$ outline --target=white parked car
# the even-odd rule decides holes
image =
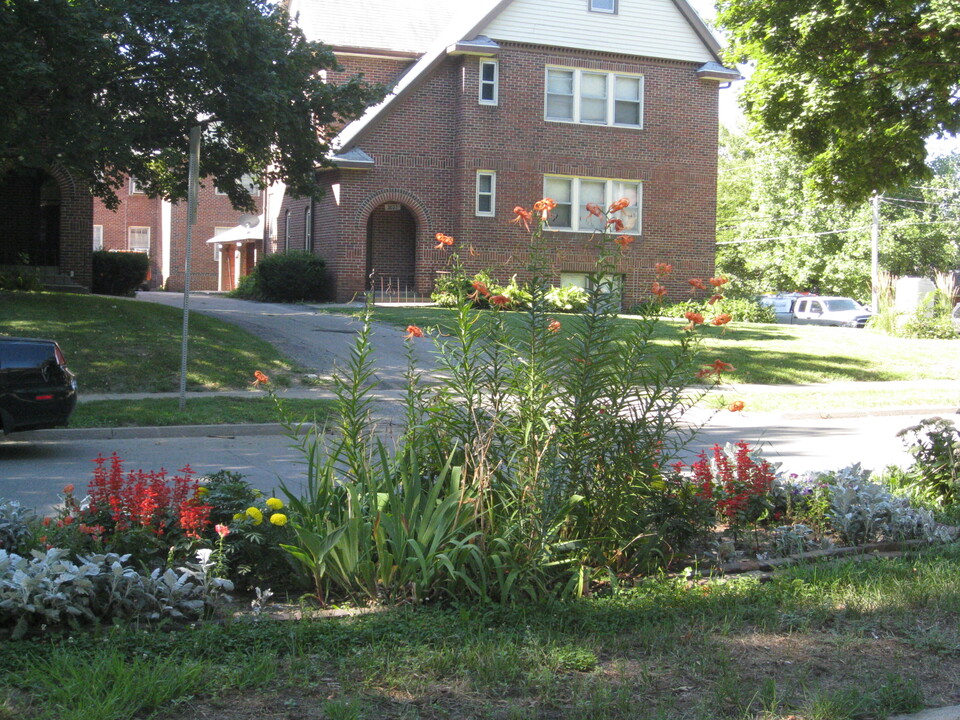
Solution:
[[[953,309],[951,318],[954,329],[960,332],[960,303],[957,303]]]
[[[872,315],[870,311],[854,299],[845,297],[789,294],[774,296],[763,296],[759,301],[774,308],[778,322],[792,324],[804,324],[859,328],[863,328]]]

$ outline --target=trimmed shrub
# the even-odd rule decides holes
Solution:
[[[294,302],[306,300],[319,301],[329,299],[331,294],[324,260],[308,252],[302,250],[268,255],[259,262],[251,273],[231,295],[237,297],[274,302]]]
[[[145,253],[133,252],[94,251],[92,264],[93,274],[92,292],[96,294],[119,296],[132,296],[137,289],[146,282],[149,269],[149,256]]]

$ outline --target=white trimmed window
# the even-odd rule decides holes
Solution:
[[[150,239],[151,227],[140,227],[132,226],[128,228],[128,250],[138,252],[150,253]]]
[[[620,230],[611,227],[610,233],[640,235],[642,231],[642,183],[634,181],[593,178],[580,178],[564,176],[544,176],[544,196],[551,198],[557,203],[549,222],[552,230],[571,230],[577,232],[593,232],[602,230],[606,219],[589,214],[586,209],[587,203],[594,203],[604,209],[621,198],[627,198],[630,204],[609,217],[621,220],[624,229]]]
[[[144,194],[144,190],[140,187],[136,179],[132,175],[129,179],[129,194]]]
[[[593,12],[611,14],[617,14],[617,0],[588,0],[589,6],[589,11]]]
[[[546,71],[545,94],[545,119],[549,121],[637,128],[642,128],[643,108],[643,75],[604,72],[571,68],[547,67]]]
[[[98,251],[103,250],[103,225],[93,225],[93,250]]]
[[[498,61],[494,60],[482,60],[480,63],[479,98],[479,103],[486,105],[498,105],[498,88],[499,72]]]
[[[492,171],[481,170],[477,172],[476,183],[476,216],[491,217],[495,216],[496,190],[496,173]]]
[[[284,217],[284,251],[289,251],[290,247],[291,214],[289,209],[286,209]]]
[[[305,211],[304,218],[304,249],[308,252],[312,252],[312,209],[308,206]]]

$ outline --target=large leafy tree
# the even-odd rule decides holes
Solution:
[[[0,170],[15,164],[47,166],[58,162],[89,183],[93,192],[111,204],[124,175],[133,175],[148,193],[177,199],[186,196],[188,132],[199,120],[206,120],[200,176],[212,178],[238,208],[251,206],[243,176],[286,182],[293,195],[316,195],[314,168],[326,155],[335,129],[378,99],[382,91],[355,77],[339,84],[325,83],[318,71],[338,66],[332,53],[322,45],[306,41],[279,3],[257,0],[0,0]]]
[[[758,292],[809,291],[850,296],[863,300],[870,298],[870,250],[872,210],[868,202],[852,205],[826,202],[804,173],[804,163],[772,143],[765,143],[748,134],[735,134],[722,129],[719,162],[717,231],[719,270],[738,278],[738,286]],[[950,155],[931,162],[932,178],[922,185],[910,184],[883,195],[880,205],[880,266],[894,275],[929,276],[935,271],[960,268],[960,155]]]
[[[956,134],[960,129],[960,2],[955,0],[717,0],[718,22],[730,40],[729,59],[753,64],[754,70],[742,94],[745,110],[760,130],[784,139],[792,153],[803,159],[808,173],[824,196],[850,203],[864,200],[873,192],[894,189],[913,179],[929,177],[924,140],[931,135]]]

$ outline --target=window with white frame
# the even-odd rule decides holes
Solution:
[[[103,225],[93,225],[93,250],[98,251],[103,250]]]
[[[611,14],[617,14],[617,0],[588,0],[589,6],[589,10],[592,12]]]
[[[290,247],[291,214],[289,209],[286,209],[284,217],[284,251],[289,251]]]
[[[136,179],[132,175],[129,179],[129,194],[144,194],[144,190],[140,187]]]
[[[484,217],[493,217],[495,213],[496,187],[496,173],[492,171],[481,170],[477,172],[476,181],[476,215]]]
[[[151,227],[140,227],[132,226],[128,228],[128,250],[138,252],[150,253],[150,241]]]
[[[594,178],[580,178],[564,176],[544,176],[544,196],[551,198],[557,203],[549,222],[552,229],[569,230],[580,232],[592,232],[601,230],[606,222],[605,217],[598,217],[585,210],[588,204],[593,203],[602,208],[607,208],[622,197],[630,201],[626,207],[609,215],[610,219],[619,219],[622,224],[622,229],[611,226],[611,233],[641,235],[642,201],[642,183],[635,181]]]
[[[304,249],[308,252],[312,252],[312,208],[308,206],[305,211],[304,218]]]
[[[643,104],[643,75],[637,75],[558,67],[547,67],[546,71],[545,96],[545,119],[549,121],[642,128]]]
[[[479,99],[479,104],[492,105],[498,105],[498,80],[499,72],[498,61],[494,60],[482,60],[480,64]]]

